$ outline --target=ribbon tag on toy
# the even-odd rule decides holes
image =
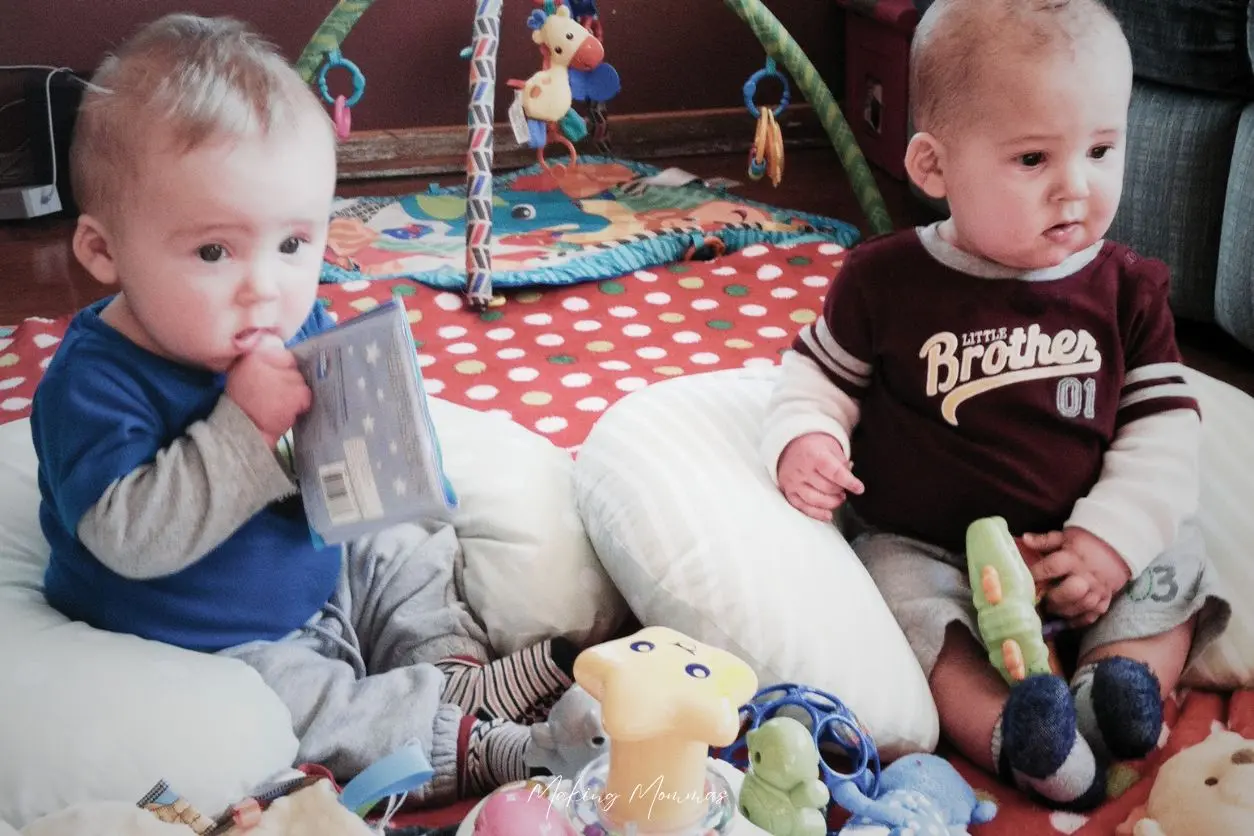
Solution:
[[[701,184],[701,177],[676,167],[670,167],[653,175],[640,178],[635,182],[656,186],[678,188],[696,183]]]
[[[409,792],[427,783],[434,774],[424,750],[418,745],[410,745],[374,763],[345,785],[340,795],[340,800],[343,805],[363,818],[377,802],[388,797]]]
[[[513,102],[508,110],[508,116],[515,140],[520,144],[527,144],[530,140],[530,129],[523,105],[523,94],[521,90],[516,90]]]

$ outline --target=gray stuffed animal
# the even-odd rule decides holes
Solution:
[[[582,768],[607,750],[609,741],[602,724],[600,703],[578,685],[573,685],[557,702],[550,711],[547,721],[531,726],[532,744],[528,749],[524,761],[533,774],[545,771],[554,776],[573,780]]]

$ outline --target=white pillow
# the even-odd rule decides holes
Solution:
[[[887,757],[935,747],[939,733],[937,713],[920,666],[869,576],[835,527],[809,519],[787,504],[757,459],[760,427],[776,371],[744,369],[715,372],[658,383],[620,401],[602,416],[579,451],[575,472],[580,512],[598,553],[639,619],[647,625],[665,625],[733,653],[753,667],[762,686],[787,681],[824,689],[842,700],[871,732],[881,753]]]
[[[42,595],[42,574],[49,550],[39,527],[36,464],[28,420],[0,425],[0,694],[0,817],[17,827],[71,804],[101,800],[134,802],[162,778],[201,810],[217,812],[294,762],[297,746],[286,709],[250,668],[235,660],[200,654],[72,623],[47,605]],[[593,553],[574,507],[571,458],[544,438],[502,418],[436,400],[431,407],[447,470],[462,503],[453,519],[464,544],[461,579],[468,602],[485,623],[492,641],[503,653],[548,634],[565,634],[578,641],[598,642],[617,629],[628,611]]]
[[[103,632],[72,622],[46,605],[41,589],[48,548],[39,528],[35,457],[27,420],[0,425],[0,693],[4,693],[0,724],[0,818],[18,828],[77,802],[104,800],[136,802],[161,778],[203,810],[218,811],[293,762],[298,748],[287,709],[251,668],[235,660],[191,652],[134,637]]]
[[[483,622],[495,650],[506,654],[546,637],[561,634],[580,644],[597,643],[609,637],[626,619],[628,608],[596,557],[575,507],[571,456],[541,436],[506,418],[431,398],[431,407],[445,468],[461,502],[453,520],[463,547],[461,581],[467,602]]]
[[[1218,573],[1220,583],[1234,605],[1229,629],[1196,660],[1183,679],[1188,685],[1226,689],[1254,687],[1254,612],[1248,604],[1254,599],[1254,514],[1251,509],[1254,498],[1254,398],[1227,384],[1190,369],[1187,378],[1195,388],[1203,414],[1201,470],[1200,521],[1209,556]]]

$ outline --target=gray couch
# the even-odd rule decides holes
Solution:
[[[1254,71],[1250,68],[1254,49],[1254,0],[1106,0],[1124,28],[1132,48],[1136,81],[1131,108],[1124,198],[1109,236],[1168,263],[1173,273],[1172,302],[1177,317],[1215,323],[1254,350]]]

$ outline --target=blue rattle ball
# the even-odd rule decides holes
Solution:
[[[820,777],[834,796],[836,787],[852,780],[867,797],[876,798],[881,767],[877,750],[871,737],[848,707],[832,694],[804,685],[782,683],[762,688],[747,705],[741,706],[742,734],[731,746],[714,750],[713,756],[726,761],[743,771],[748,767],[745,737],[749,732],[775,716],[791,717],[809,729],[821,754],[837,751],[845,756],[853,766],[849,773],[838,772],[821,756],[819,763]]]

